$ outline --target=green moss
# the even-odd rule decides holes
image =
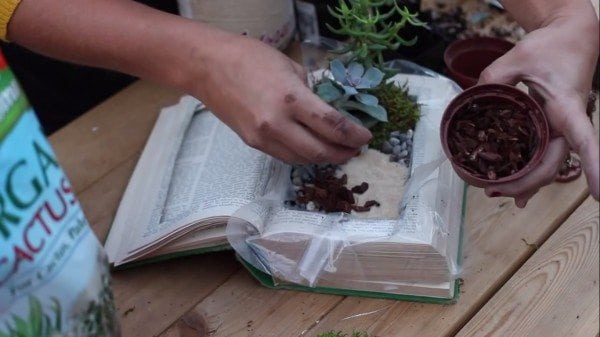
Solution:
[[[369,337],[369,334],[365,332],[359,332],[355,331],[350,335],[347,334],[340,331],[331,331],[323,333],[322,333],[317,336],[318,337]]]
[[[413,101],[410,96],[406,84],[402,86],[398,86],[391,82],[379,86],[373,93],[379,100],[379,104],[387,110],[388,118],[388,123],[379,123],[372,127],[371,131],[373,135],[370,145],[373,148],[380,149],[382,145],[388,138],[390,133],[397,130],[404,132],[414,128],[421,115],[420,105]]]

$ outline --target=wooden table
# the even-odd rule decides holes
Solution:
[[[481,189],[469,188],[468,193],[464,254],[463,285],[458,303],[448,306],[271,290],[261,287],[236,261],[230,252],[188,257],[113,273],[114,290],[124,337],[177,336],[313,336],[328,330],[367,330],[375,336],[509,336],[598,336],[599,256],[599,205],[589,196],[584,178],[568,184],[555,184],[545,188],[532,199],[525,210],[516,209],[511,199],[485,197]],[[103,103],[50,137],[61,163],[75,186],[83,208],[100,240],[104,240],[127,182],[160,109],[177,101],[179,93],[148,82],[137,82]]]
[[[378,337],[499,336],[584,336],[597,337],[599,333],[599,204],[589,196],[584,178],[568,184],[555,184],[542,189],[523,210],[517,209],[510,198],[486,198],[481,189],[468,188],[464,249],[463,284],[458,302],[453,305],[439,305],[272,290],[262,287],[236,261],[231,252],[215,253],[178,259],[113,273],[114,292],[124,337],[179,336],[183,337],[202,336],[313,336],[329,330],[364,330]],[[100,240],[104,240],[126,185],[160,109],[176,102],[181,94],[149,82],[139,81],[107,100],[50,137],[62,165],[75,187],[86,214]]]

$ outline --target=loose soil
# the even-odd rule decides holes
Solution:
[[[535,126],[524,107],[509,103],[495,103],[489,101],[479,100],[466,105],[461,109],[453,119],[449,127],[450,134],[448,147],[456,162],[466,170],[478,178],[494,180],[514,174],[523,168],[530,160],[539,140],[537,136]]]

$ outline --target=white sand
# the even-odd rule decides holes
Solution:
[[[398,217],[399,213],[399,206],[405,186],[406,181],[409,175],[409,169],[402,164],[389,161],[389,155],[384,154],[377,150],[369,149],[359,156],[354,158],[341,167],[342,172],[338,174],[340,176],[345,173],[348,177],[348,189],[365,182],[369,183],[369,187],[367,191],[361,195],[355,194],[357,200],[357,204],[362,206],[367,200],[375,200],[380,203],[379,207],[372,207],[369,212],[352,212],[356,217],[367,218],[373,218],[394,219]]]

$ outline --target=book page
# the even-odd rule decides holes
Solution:
[[[334,240],[337,236],[352,240],[363,241],[368,241],[377,238],[386,238],[395,235],[398,231],[404,234],[410,234],[415,232],[415,228],[409,226],[403,227],[397,220],[387,219],[371,219],[355,218],[349,215],[337,214],[328,214],[287,209],[281,207],[272,210],[265,222],[262,232],[262,237],[285,233],[294,233],[298,234],[331,236]]]
[[[136,242],[136,247],[129,252],[133,253],[138,249],[146,249],[148,245],[154,245],[168,241],[188,231],[188,227],[194,223],[195,227],[202,226],[201,219],[229,216],[242,206],[250,203],[265,193],[271,176],[278,167],[277,162],[267,155],[246,145],[239,136],[207,110],[196,114],[192,119],[176,159],[168,192],[164,205],[153,210],[151,222],[146,226],[145,231]]]
[[[146,229],[144,237],[158,233],[170,228],[187,219],[199,219],[212,216],[225,216],[230,215],[241,206],[249,203],[264,193],[270,171],[270,161],[267,155],[246,145],[237,135],[210,112],[206,111],[196,114],[192,119],[176,160],[167,196],[163,207],[158,207],[154,210],[151,223]]]
[[[145,229],[145,225],[151,222],[151,216],[155,208],[160,207],[164,204],[171,176],[178,150],[183,140],[184,135],[195,110],[198,106],[198,101],[192,98],[183,98],[178,105],[166,108],[161,112],[135,168],[123,196],[105,244],[105,248],[109,258],[109,262],[113,263],[121,257],[126,249],[126,245],[140,235]]]
[[[111,251],[119,245],[119,252],[111,261],[125,261],[128,257],[144,255],[202,226],[215,226],[214,220],[201,220],[228,217],[242,206],[251,202],[265,193],[271,175],[280,167],[280,163],[263,153],[248,146],[230,129],[210,112],[203,109],[200,102],[191,97],[184,97],[178,105],[164,109],[142,154],[119,209],[125,216],[117,216],[110,233],[113,238],[119,233],[124,240],[110,240]],[[177,128],[167,126],[177,120]],[[125,223],[129,230],[123,230]]]

